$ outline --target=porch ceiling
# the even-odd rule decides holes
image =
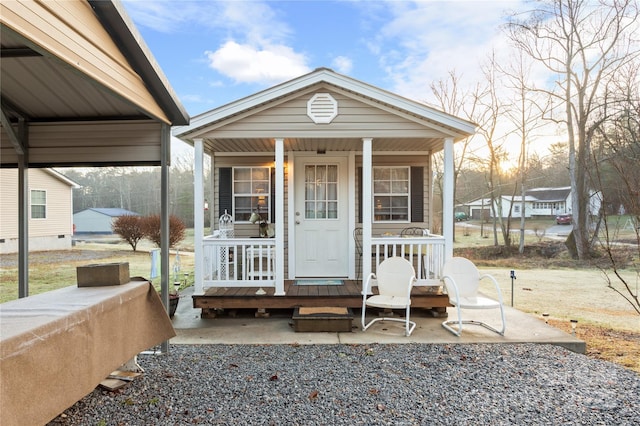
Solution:
[[[270,138],[225,138],[223,139],[203,139],[206,154],[274,152],[274,140]],[[284,138],[284,151],[360,151],[362,147],[362,138]],[[373,138],[373,151],[434,152],[443,150],[443,138]]]

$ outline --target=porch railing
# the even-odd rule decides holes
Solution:
[[[275,238],[221,238],[216,234],[203,238],[203,287],[275,287]]]
[[[417,281],[416,285],[433,285],[434,281],[439,281],[442,275],[442,270],[444,263],[444,255],[445,241],[444,237],[435,235],[411,237],[392,236],[372,237],[372,271],[375,272],[377,266],[384,260],[389,257],[397,256],[404,257],[412,262],[416,272]]]
[[[203,287],[275,287],[275,238],[220,238],[218,233],[203,238]],[[416,285],[432,285],[440,279],[444,262],[444,251],[445,241],[444,237],[431,235],[416,237],[373,237],[371,241],[372,245],[371,269],[374,273],[377,266],[388,257],[401,256],[411,260],[415,268],[418,281]]]

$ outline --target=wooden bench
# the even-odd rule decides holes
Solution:
[[[74,286],[0,304],[0,424],[4,426],[31,424],[45,424],[89,393],[112,372],[139,353],[175,336],[171,322],[157,292],[148,281],[135,281],[123,285],[78,288]]]

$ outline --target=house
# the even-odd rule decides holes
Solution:
[[[566,187],[544,188],[534,188],[525,191],[524,208],[524,212],[525,218],[545,218],[554,217],[559,214],[571,213],[572,194],[571,187]],[[481,215],[480,211],[484,211],[484,217],[487,218],[493,217],[493,212],[491,208],[491,201],[488,197],[471,201],[462,205],[469,210],[469,216],[473,219],[480,219]],[[510,196],[502,196],[502,214],[505,219],[508,215],[511,207],[511,217],[519,219],[522,215],[522,196],[516,196],[513,200],[513,204]],[[600,198],[595,192],[591,192],[588,208],[591,214],[597,214],[600,208]]]
[[[71,190],[80,186],[52,168],[30,169],[28,175],[28,197],[29,245],[34,251],[51,250],[61,250],[71,248],[73,231],[72,224],[73,199]],[[0,236],[0,253],[14,253],[18,251],[19,245],[18,184],[18,171],[14,169],[0,169]]]
[[[377,262],[396,249],[421,244],[437,245],[438,258],[423,261],[440,263],[453,252],[453,143],[474,134],[474,124],[325,68],[319,68],[310,73],[194,117],[189,126],[174,128],[174,135],[195,147],[195,294],[202,294],[207,287],[258,286],[274,289],[274,296],[285,295],[285,281],[306,278],[366,278]],[[445,149],[445,192],[442,236],[426,236],[410,242],[394,240],[403,228],[414,226],[429,229],[433,220],[432,201],[432,154]],[[203,218],[204,212],[203,161],[205,152],[210,156],[214,187],[206,194],[214,228],[223,214],[223,225],[233,222],[233,238],[219,238],[218,230],[212,228],[214,235],[204,236]],[[362,229],[362,259],[377,259],[371,262],[362,262],[362,271],[357,271],[359,256],[353,236],[357,228]],[[273,231],[270,238],[259,238],[259,222],[267,222]],[[258,270],[258,282],[254,274],[255,266]]]
[[[113,223],[118,217],[128,215],[139,216],[139,214],[122,208],[90,208],[73,214],[74,234],[112,234],[112,227]]]

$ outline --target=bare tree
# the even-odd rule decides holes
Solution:
[[[460,77],[455,70],[449,70],[447,80],[439,80],[431,84],[431,91],[437,102],[439,108],[446,113],[472,121],[477,105],[475,101],[476,98],[471,96],[469,92],[463,88]],[[467,151],[472,138],[467,138],[461,143],[457,143],[457,149],[456,162],[454,166],[454,186],[457,188],[458,179],[460,171],[464,163],[467,159]],[[443,194],[442,186],[443,168],[443,154],[441,152],[433,156],[433,168],[436,173],[434,185],[438,187],[440,198]],[[454,189],[454,199],[457,203],[457,190]],[[442,198],[440,199],[440,206],[442,206]],[[469,99],[474,100],[469,103]]]
[[[600,125],[594,139],[598,148],[594,153],[594,162],[596,166],[592,171],[600,190],[602,205],[600,216],[603,224],[600,241],[610,263],[610,270],[602,269],[609,287],[628,301],[640,315],[640,300],[637,286],[640,281],[640,215],[640,138],[640,72],[638,64],[633,64],[620,72],[616,84],[616,91],[620,96],[617,102],[611,104],[613,110],[608,113],[614,118]],[[625,256],[627,248],[633,248],[633,256]],[[632,283],[635,277],[636,288]]]
[[[512,95],[508,97],[513,100],[506,110],[505,115],[514,126],[514,133],[519,139],[520,151],[518,157],[518,168],[520,193],[521,197],[520,206],[520,230],[519,251],[522,255],[524,249],[526,209],[525,196],[527,175],[526,171],[528,148],[532,133],[541,127],[544,122],[540,119],[547,110],[547,106],[536,91],[530,90],[531,87],[535,87],[530,80],[531,64],[527,62],[522,51],[518,51],[512,61],[505,67],[499,67],[500,72],[505,76],[506,86]],[[518,185],[515,184],[510,205],[514,205]]]
[[[503,163],[509,158],[504,146],[505,135],[499,133],[498,129],[502,115],[506,111],[507,105],[498,90],[498,79],[500,78],[495,56],[493,52],[487,62],[482,68],[484,82],[473,94],[475,102],[478,106],[475,120],[478,124],[478,133],[484,138],[489,154],[486,160],[483,156],[477,157],[477,161],[482,162],[486,165],[488,171],[487,182],[490,198],[490,206],[493,217],[494,245],[498,246],[498,225],[500,228],[505,247],[511,247],[510,222],[511,210],[505,213],[503,209],[503,200],[502,196],[503,188]]]
[[[507,27],[511,40],[528,55],[542,64],[557,77],[555,85],[544,91],[558,107],[551,109],[551,114],[545,117],[563,125],[566,130],[569,144],[569,166],[572,190],[573,231],[570,236],[576,243],[567,245],[577,258],[584,259],[590,257],[589,219],[588,205],[589,193],[588,171],[590,166],[591,143],[594,133],[606,118],[601,111],[606,102],[606,86],[620,68],[636,59],[640,53],[637,43],[633,38],[637,32],[638,12],[638,0],[601,0],[597,2],[585,0],[543,0],[535,3],[538,7],[528,13],[524,20],[514,16]]]

